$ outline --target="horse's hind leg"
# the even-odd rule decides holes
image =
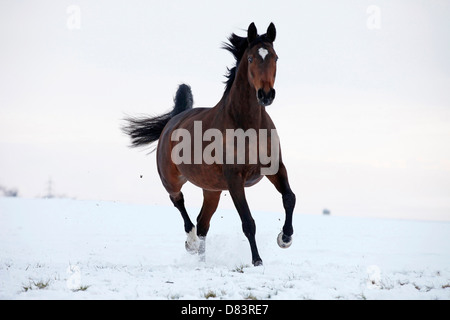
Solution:
[[[216,210],[220,199],[221,191],[210,191],[204,189],[203,192],[204,199],[202,208],[197,218],[197,234],[200,240],[199,250],[199,254],[202,260],[204,259],[205,251],[205,239],[209,229],[212,216]]]
[[[197,253],[199,248],[199,240],[196,234],[196,229],[194,225],[190,219],[185,207],[184,203],[184,199],[183,195],[181,191],[174,193],[170,193],[170,198],[174,205],[180,212],[184,221],[184,228],[187,235],[187,239],[185,243],[186,250],[191,253]]]
[[[172,145],[171,138],[173,131],[173,124],[171,128],[170,122],[166,126],[162,133],[158,144],[157,155],[157,165],[159,176],[164,187],[169,194],[170,198],[174,205],[179,211],[184,221],[184,228],[187,235],[187,239],[185,243],[185,246],[188,252],[197,253],[198,251],[199,242],[195,226],[190,219],[185,207],[183,194],[181,191],[182,186],[188,181],[181,173],[176,165],[172,160]]]

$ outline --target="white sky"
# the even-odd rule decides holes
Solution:
[[[231,55],[219,47],[231,32],[242,34],[253,20],[262,34],[272,20],[277,28],[276,50],[279,57],[276,85],[277,98],[268,110],[278,128],[285,162],[298,200],[296,213],[320,214],[325,207],[334,215],[343,215],[450,220],[450,3],[446,1],[379,1],[228,1],[224,2],[202,1],[30,1],[2,0],[0,7],[0,186],[17,189],[22,197],[44,196],[50,176],[55,194],[84,199],[111,200],[171,205],[156,171],[155,156],[127,148],[129,141],[119,129],[123,115],[141,113],[158,114],[170,110],[177,85],[183,82],[191,84],[196,106],[214,106],[222,96],[226,69],[234,63]],[[269,182],[265,180],[247,191],[250,208],[254,210],[270,210],[283,212],[281,198]],[[187,185],[183,190],[188,206],[201,208],[201,190]],[[74,5],[80,10],[79,29],[70,29],[74,11],[66,10]],[[380,14],[375,30],[367,27],[373,17],[370,5],[375,5]],[[232,207],[229,195],[224,195],[221,202],[221,207]]]

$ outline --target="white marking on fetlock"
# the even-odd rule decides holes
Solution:
[[[289,242],[284,242],[282,238],[283,236],[283,232],[280,232],[277,238],[277,242],[280,248],[289,248],[291,246],[292,242],[292,235]]]
[[[191,253],[194,254],[198,252],[200,244],[200,241],[198,237],[197,236],[196,227],[194,226],[188,234],[187,232],[187,239],[185,243],[186,250]]]
[[[199,255],[204,255],[205,253],[206,237],[204,237],[200,236],[199,238],[198,236],[199,242]]]
[[[206,237],[199,237],[199,251],[198,249],[199,261],[201,262],[205,262],[206,260],[205,246],[206,244]]]
[[[260,48],[259,48],[258,52],[261,57],[262,57],[262,58],[264,62],[265,58],[269,53],[270,52],[266,49],[262,47]]]

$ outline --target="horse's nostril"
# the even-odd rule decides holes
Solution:
[[[263,99],[265,95],[263,90],[261,89],[260,88],[257,92],[257,96],[259,100]]]
[[[272,88],[269,93],[270,98],[273,100],[275,97],[276,92],[275,89]]]
[[[275,97],[275,89],[272,88],[267,91],[266,93],[263,89],[258,89],[257,93],[257,97],[258,101],[262,106],[266,106],[270,105],[273,101]]]

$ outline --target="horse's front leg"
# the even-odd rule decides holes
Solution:
[[[274,185],[277,189],[282,195],[283,204],[285,211],[286,216],[285,223],[283,227],[282,232],[278,235],[277,239],[278,245],[282,248],[287,248],[291,246],[292,242],[292,238],[293,230],[292,221],[293,211],[295,206],[296,200],[296,196],[292,191],[289,184],[288,179],[287,172],[285,166],[280,161],[280,166],[277,174],[273,175],[268,175],[267,177]]]
[[[255,238],[256,230],[256,225],[254,220],[251,215],[251,213],[246,200],[244,188],[244,182],[240,174],[236,174],[231,176],[227,179],[229,191],[235,206],[240,216],[242,223],[243,232],[248,239],[251,248],[252,258],[252,262],[254,266],[258,266],[262,265],[262,261],[259,255],[257,247]]]

